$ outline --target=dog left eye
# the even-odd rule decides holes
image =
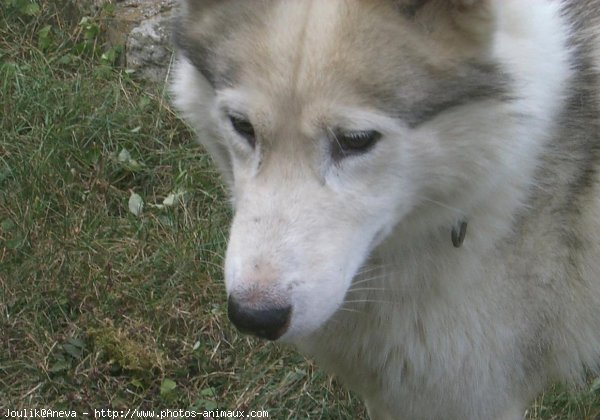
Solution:
[[[238,115],[229,115],[229,119],[231,124],[233,128],[237,133],[237,134],[246,139],[250,146],[254,148],[256,143],[256,135],[254,127],[250,121],[243,117]]]
[[[374,130],[366,130],[364,131],[341,132],[339,131],[334,133],[334,138],[332,139],[333,147],[333,157],[338,159],[348,155],[364,153],[371,149],[381,137],[381,133]]]

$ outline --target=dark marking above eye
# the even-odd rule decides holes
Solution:
[[[230,122],[235,132],[242,137],[254,148],[256,144],[256,135],[254,127],[250,121],[247,118],[240,115],[230,114],[229,117]]]
[[[486,100],[511,101],[515,99],[513,96],[509,95],[511,78],[498,66],[488,63],[466,63],[458,74],[450,74],[432,82],[421,99],[404,103],[399,102],[390,108],[395,108],[394,115],[398,118],[404,120],[410,128],[415,128],[431,120],[441,114],[452,109]]]
[[[331,132],[330,137],[332,158],[336,161],[338,161],[348,156],[363,154],[371,150],[381,137],[381,133],[375,130],[346,131],[336,130]]]

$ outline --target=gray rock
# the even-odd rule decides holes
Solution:
[[[173,52],[171,45],[171,17],[173,8],[177,4],[177,0],[127,0],[116,3],[114,17],[108,25],[109,41],[116,45],[125,45],[125,64],[127,68],[135,71],[136,76],[155,82],[163,82],[166,77],[171,63]]]
[[[140,25],[132,29],[127,38],[126,47],[126,64],[127,68],[134,70],[139,77],[155,82],[162,82],[166,79],[173,55],[173,50],[171,46],[171,12],[163,12],[142,21]]]
[[[129,69],[134,70],[137,77],[155,82],[163,82],[167,76],[172,59],[173,51],[171,44],[171,18],[172,12],[179,0],[73,0],[82,15],[98,14],[107,3],[114,4],[114,12],[109,16],[104,16],[109,44],[124,46],[124,55],[121,63]]]

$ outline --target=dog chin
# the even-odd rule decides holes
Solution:
[[[327,321],[326,319],[324,322],[315,326],[314,324],[308,325],[296,325],[292,324],[288,330],[274,342],[291,345],[296,345],[300,343],[313,335],[320,330]]]
[[[333,305],[333,301],[326,302],[322,302],[321,305],[309,306],[300,305],[299,311],[293,315],[289,326],[285,333],[275,341],[288,344],[296,344],[319,332],[335,315],[339,310],[343,303],[343,299],[339,299],[339,303]]]

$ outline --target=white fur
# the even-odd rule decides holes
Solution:
[[[299,108],[285,109],[276,87],[287,83],[278,78],[269,90],[246,86],[215,92],[183,57],[174,71],[176,104],[200,134],[208,132],[213,139],[205,140],[231,187],[236,210],[226,261],[225,277],[228,292],[260,286],[267,295],[283,296],[294,306],[290,328],[280,340],[294,345],[340,377],[365,399],[373,420],[396,419],[519,419],[530,401],[548,381],[571,375],[599,352],[598,336],[587,332],[588,345],[581,338],[581,355],[561,362],[554,352],[556,369],[541,368],[537,374],[514,367],[529,363],[521,340],[540,331],[524,331],[541,300],[524,309],[522,295],[530,290],[523,280],[511,277],[520,265],[540,264],[540,277],[552,277],[553,264],[531,261],[498,244],[510,234],[516,214],[526,206],[534,172],[563,103],[566,83],[571,76],[568,30],[559,13],[559,2],[540,0],[495,0],[497,26],[490,55],[509,69],[519,97],[511,102],[477,102],[449,111],[414,129],[373,109],[364,109],[339,92],[328,92]],[[310,22],[301,36],[308,48],[328,37],[327,21],[339,19],[338,1],[305,3],[283,2],[273,15],[272,31],[283,35],[270,40],[272,49],[288,55],[279,66],[297,59],[290,52],[298,41],[297,31],[286,37],[286,28],[298,28],[298,19]],[[323,125],[379,130],[384,136],[371,153],[335,164],[325,153],[327,134]],[[228,108],[247,114],[274,139],[253,152],[230,128],[223,114]],[[320,54],[325,56],[331,52],[325,46],[295,66],[297,86],[310,86]],[[468,233],[463,247],[455,250],[450,241],[450,228],[461,219],[468,219]],[[589,207],[598,221],[599,200]]]

